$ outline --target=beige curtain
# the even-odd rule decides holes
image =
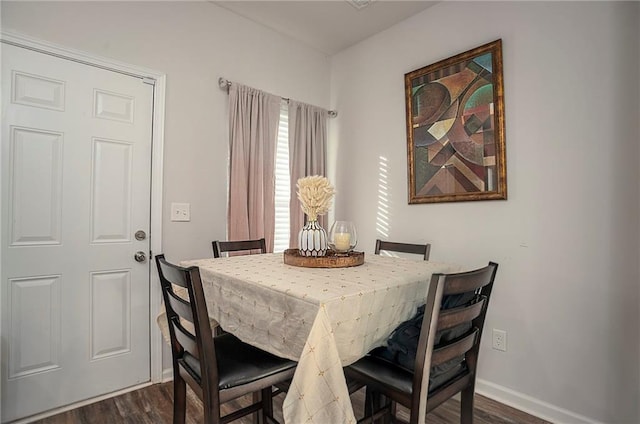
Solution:
[[[296,184],[298,179],[306,176],[315,175],[326,176],[326,160],[327,124],[328,112],[321,108],[290,100],[288,109],[289,129],[289,143],[291,187],[290,212],[290,248],[298,247],[298,233],[305,223],[305,216],[301,209],[297,194]],[[327,230],[324,216],[320,216],[317,222]]]
[[[268,252],[272,252],[275,229],[275,157],[279,114],[281,98],[234,82],[229,89],[229,120],[230,144],[228,230],[228,240],[241,240],[265,238]]]

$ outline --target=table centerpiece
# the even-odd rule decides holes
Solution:
[[[318,222],[318,216],[327,213],[331,205],[335,190],[327,178],[322,176],[314,175],[298,179],[296,186],[298,187],[297,196],[300,201],[302,210],[307,215],[307,222],[300,231],[298,237],[298,248],[300,256],[315,257],[321,257],[326,255],[327,249],[327,236],[326,232]]]

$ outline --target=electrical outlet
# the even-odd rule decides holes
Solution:
[[[190,203],[171,203],[171,221],[177,221],[179,222],[190,221]]]
[[[492,347],[493,349],[506,352],[507,350],[507,332],[503,330],[493,329],[492,338]]]

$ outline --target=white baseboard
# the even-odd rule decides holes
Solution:
[[[532,415],[553,423],[572,424],[603,424],[603,423],[537,399],[496,384],[478,378],[476,382],[475,392],[479,394]]]
[[[173,379],[173,369],[171,368],[164,368],[162,372],[162,378],[161,382],[163,383],[168,381],[172,381]]]

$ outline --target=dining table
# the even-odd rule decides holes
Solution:
[[[323,424],[356,423],[343,368],[361,358],[374,348],[383,345],[396,326],[415,314],[418,307],[424,303],[432,274],[463,271],[463,267],[457,264],[375,255],[366,255],[363,265],[350,267],[316,268],[284,264],[282,252],[181,261],[181,266],[198,266],[199,268],[209,314],[223,329],[247,343],[281,357],[297,361],[296,371],[283,403],[283,417],[286,424],[316,423]]]

